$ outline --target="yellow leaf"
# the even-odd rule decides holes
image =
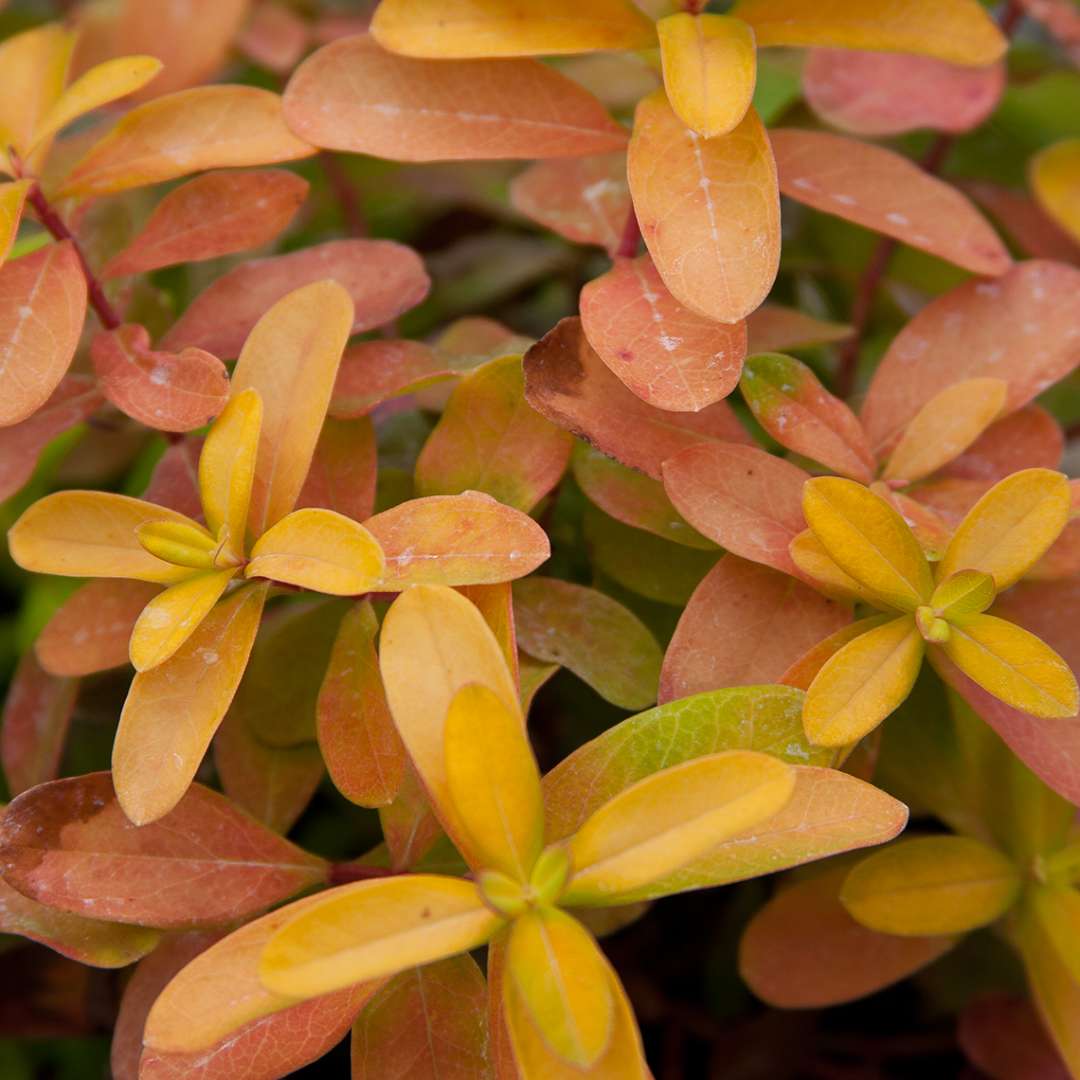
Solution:
[[[910,692],[921,666],[925,645],[913,618],[905,616],[868,631],[845,645],[824,664],[808,688],[803,711],[803,723],[807,738],[816,745],[841,747],[856,742],[879,724],[903,702]]]
[[[840,900],[855,920],[876,931],[906,936],[949,935],[973,930],[996,921],[1013,905],[1020,891],[1021,877],[1018,868],[1002,853],[977,840],[958,836],[932,836],[903,841],[875,853],[860,862],[847,876],[840,890]]]
[[[908,52],[936,57],[957,64],[985,67],[1003,56],[1008,42],[978,0],[905,0],[901,3],[886,0],[758,0],[740,0],[731,13],[753,26],[759,46],[828,46],[851,49]]]
[[[527,1012],[548,1045],[561,1058],[583,1069],[591,1067],[607,1048],[612,1032],[615,1007],[607,975],[607,966],[593,938],[576,919],[558,910],[549,908],[530,911],[515,920],[511,926],[506,958],[508,974]]]
[[[169,522],[199,528],[190,518],[165,508],[123,495],[92,491],[56,492],[32,504],[9,531],[8,542],[11,555],[17,564],[28,571],[78,577],[116,577],[171,584],[190,576],[190,569],[165,562],[146,551],[139,540],[138,528],[153,522]]]
[[[326,892],[324,901],[304,908],[276,932],[265,947],[260,964],[260,979],[269,990],[303,1000],[475,948],[485,943],[503,923],[483,902],[473,882],[433,875],[415,874],[360,882]]]
[[[795,775],[791,767],[777,758],[752,751],[735,750],[692,759],[648,776],[627,788],[596,810],[568,841],[573,872],[562,901],[565,905],[600,906],[617,902],[619,895],[639,889],[683,866],[734,835],[766,821],[782,809],[794,791]]]
[[[910,484],[934,472],[964,452],[1000,414],[1008,396],[1008,384],[1001,379],[981,378],[961,381],[945,388],[928,401],[908,424],[900,441],[892,453],[883,473],[883,478],[899,486]]]
[[[992,575],[999,592],[1014,584],[1037,562],[1062,531],[1069,520],[1071,496],[1068,479],[1061,473],[1041,467],[1015,472],[992,487],[967,514],[953,536],[938,567],[937,578],[943,580],[959,570],[974,569]]]
[[[1029,897],[1029,909],[1042,926],[1044,932],[1053,945],[1061,962],[1068,970],[1073,981],[1080,988],[1080,892],[1073,886],[1045,885],[1031,890]]]
[[[1076,240],[1080,243],[1080,138],[1068,138],[1060,141],[1046,148],[1033,158],[1030,165],[1030,175],[1033,190],[1043,209]]]
[[[121,715],[112,754],[113,781],[123,811],[134,824],[147,824],[167,814],[185,793],[235,693],[255,639],[267,591],[265,583],[242,587],[217,604],[176,653],[161,665],[135,676]]]
[[[168,588],[153,598],[142,611],[133,628],[129,649],[131,662],[137,671],[146,671],[166,661],[187,641],[220,598],[237,571],[233,568],[206,574],[198,574]]]
[[[994,601],[996,593],[993,577],[980,571],[964,570],[951,575],[940,582],[936,587],[930,601],[930,605],[938,616],[948,619],[958,616],[977,614],[986,610]]]
[[[136,533],[141,546],[152,555],[167,562],[194,569],[214,569],[218,543],[209,532],[197,524],[171,521],[152,521],[137,528]]]
[[[264,577],[330,595],[357,595],[369,591],[382,576],[386,564],[379,543],[362,525],[339,513],[322,508],[308,508],[293,512],[280,520],[259,538],[254,545],[244,574],[249,577]]]
[[[840,568],[890,606],[902,611],[912,611],[929,599],[933,586],[929,564],[911,530],[892,506],[867,488],[851,480],[832,477],[818,477],[807,481],[803,490],[803,508],[807,523],[830,557]]]
[[[385,616],[380,638],[380,667],[391,714],[438,817],[474,869],[484,869],[459,818],[450,793],[446,767],[445,724],[453,698],[463,686],[477,682],[493,691],[523,726],[516,686],[496,637],[477,608],[460,594],[445,586],[412,586],[399,596]]]
[[[627,0],[515,0],[493,4],[490,0],[382,0],[371,22],[371,34],[383,48],[402,55],[433,59],[448,59],[569,54],[602,50],[644,49],[656,45],[653,24]]]
[[[827,594],[848,600],[858,600],[873,606],[882,607],[881,599],[847,574],[838,566],[812,531],[807,529],[793,538],[789,545],[789,553],[795,565]]]
[[[25,200],[32,186],[32,181],[25,179],[6,183],[0,183],[0,266],[4,262],[16,237],[21,219]]]
[[[1047,718],[1076,716],[1078,709],[1078,691],[1076,681],[1067,663],[1053,650],[1035,635],[1006,620],[985,614],[956,617],[950,620],[951,630],[948,640],[940,646],[951,661],[987,692],[1015,708],[1033,715]]]
[[[665,88],[671,107],[688,128],[707,138],[728,134],[742,121],[752,101],[756,80],[756,52],[753,32],[747,24],[729,16],[681,12],[664,17],[657,23]]]
[[[295,290],[276,302],[259,320],[245,342],[232,376],[234,397],[250,387],[258,391],[263,403],[261,434],[248,522],[252,537],[257,537],[292,510],[306,477],[323,424],[342,353],[353,325],[354,307],[349,292],[332,280],[323,280]]]
[[[156,76],[164,65],[154,56],[125,56],[105,61],[89,69],[64,90],[59,99],[44,116],[34,130],[33,143],[37,146],[73,121],[99,107],[126,96],[145,85]]]
[[[456,813],[478,858],[486,868],[499,870],[522,882],[526,882],[543,846],[544,817],[538,769],[518,712],[511,711],[494,691],[478,682],[464,685],[451,699],[444,730],[445,762],[448,790]]]
[[[221,535],[222,526],[226,527],[229,545],[241,556],[246,549],[247,520],[258,451],[263,409],[262,401],[257,391],[249,388],[233,395],[209,431],[200,454],[198,476],[202,506],[210,530],[216,536]]]

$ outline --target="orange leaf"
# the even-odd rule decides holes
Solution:
[[[827,637],[820,640],[792,664],[782,675],[778,682],[806,691],[824,664],[844,646],[867,631],[883,625],[894,617],[890,614],[878,614],[849,623]]]
[[[778,352],[820,344],[828,344],[850,338],[854,331],[852,327],[844,324],[821,321],[798,310],[773,303],[765,303],[747,316],[748,342],[748,354]]]
[[[564,76],[532,59],[441,60],[435,63],[407,58],[384,51],[368,35],[341,39],[310,56],[294,73],[285,92],[285,114],[294,132],[317,146],[405,161],[471,160],[493,158],[548,158],[603,153],[624,147],[625,131],[609,117],[601,102]]]
[[[1031,197],[1020,191],[985,180],[969,180],[960,185],[1004,230],[1021,251],[1034,258],[1076,263],[1080,260],[1080,247]]]
[[[33,181],[26,179],[10,182],[0,182],[0,266],[4,262],[17,236],[26,198],[33,185]]]
[[[301,59],[308,46],[310,35],[309,23],[300,13],[280,3],[265,3],[257,6],[236,41],[237,47],[258,64],[280,75],[287,75]]]
[[[362,521],[372,514],[375,500],[377,453],[374,429],[370,420],[361,417],[353,420],[327,419],[323,425],[304,484],[296,501],[297,508],[319,507],[331,510],[357,521]]]
[[[736,323],[758,307],[772,287],[778,268],[780,241],[780,217],[775,164],[766,132],[754,108],[730,134],[706,140],[687,128],[672,110],[662,91],[657,91],[638,104],[628,158],[629,182],[642,235],[662,279],[676,299],[690,309],[721,322]]]
[[[377,339],[356,343],[345,351],[339,369],[329,410],[330,417],[353,418],[367,415],[385,400],[413,392],[434,383],[450,379],[454,373],[454,367],[432,347],[424,343],[408,340]]]
[[[1030,1000],[1001,992],[983,994],[969,1002],[959,1016],[957,1038],[968,1059],[988,1076],[999,1076],[1033,1080],[1069,1080],[1069,1074]]]
[[[1064,230],[1076,241],[1080,241],[1080,197],[1077,193],[1080,188],[1080,138],[1065,138],[1042,150],[1031,160],[1030,167],[1031,186],[1042,209]]]
[[[1015,472],[1028,468],[1058,469],[1064,449],[1064,436],[1060,425],[1050,413],[1038,405],[1030,405],[991,424],[967,450],[943,467],[938,476],[982,481],[992,484]]]

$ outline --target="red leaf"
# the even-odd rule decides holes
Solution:
[[[960,1014],[957,1034],[960,1045],[969,1060],[988,1076],[1001,1080],[1070,1080],[1070,1074],[1029,999],[999,992],[983,995],[970,1002]]]
[[[750,355],[765,352],[784,352],[813,345],[828,344],[850,338],[854,331],[852,327],[844,324],[820,321],[798,310],[771,303],[764,303],[747,317],[748,343],[747,351]]]
[[[1030,468],[1059,469],[1064,450],[1064,434],[1056,419],[1042,407],[1032,404],[994,423],[963,453],[946,465],[936,476],[996,483],[1015,472]]]
[[[333,510],[360,522],[372,515],[375,500],[377,453],[374,428],[366,417],[353,420],[326,419],[316,446],[309,471],[297,500],[296,508],[319,507]]]
[[[417,341],[384,339],[361,342],[346,349],[340,364],[329,409],[329,416],[344,419],[367,415],[381,403],[451,376],[455,370],[428,345]]]
[[[960,186],[995,220],[1022,251],[1034,258],[1076,263],[1080,262],[1080,247],[1028,194],[986,181],[967,181]]]
[[[198,460],[203,440],[189,437],[169,445],[152,472],[150,481],[142,496],[145,500],[182,513],[199,522],[203,522],[203,514],[198,486]]]
[[[301,15],[285,5],[270,1],[258,5],[252,14],[247,25],[236,40],[237,47],[258,65],[280,75],[288,75],[301,59],[308,45],[310,35],[309,24]]]

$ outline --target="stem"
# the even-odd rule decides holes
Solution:
[[[621,238],[616,253],[616,257],[631,258],[636,256],[642,236],[634,207],[631,205]]]
[[[335,154],[324,150],[319,153],[318,161],[329,186],[337,202],[348,233],[354,237],[364,237],[368,235],[367,222],[353,183]]]

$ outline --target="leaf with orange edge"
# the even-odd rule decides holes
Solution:
[[[173,179],[206,169],[260,165],[310,157],[316,150],[289,131],[282,116],[282,99],[269,91],[250,86],[216,85],[198,87],[165,95],[131,110],[75,166],[55,194],[60,198],[100,196]],[[212,140],[205,139],[207,129],[215,132]]]
[[[821,640],[840,631],[851,615],[848,609],[789,576],[729,554],[724,556],[703,580],[684,609],[664,657],[660,681],[659,701],[666,702],[722,687],[751,685],[778,681],[794,662]]]
[[[957,943],[954,937],[903,937],[875,932],[855,921],[838,900],[838,891],[849,869],[843,865],[784,886],[752,918],[740,938],[738,962],[740,975],[758,997],[777,1008],[822,1008],[857,1000],[909,977],[950,950]]]
[[[780,241],[780,214],[776,167],[767,134],[753,107],[728,135],[706,140],[685,126],[659,90],[639,103],[628,155],[629,183],[641,232],[659,274],[674,297],[691,310],[721,322],[737,323],[760,305],[772,287],[778,268]]]
[[[627,135],[592,95],[556,71],[532,59],[441,60],[436,64],[387,53],[369,36],[345,37],[319,50],[297,67],[284,94],[284,113],[294,133],[317,146],[403,161],[423,161],[561,157],[603,153],[624,148]]]
[[[867,631],[880,626],[892,619],[892,615],[883,613],[852,622],[841,628],[818,642],[789,666],[779,679],[780,683],[806,691],[824,664],[844,646]]]
[[[254,584],[237,590],[215,607],[183,645],[167,662],[135,676],[122,711],[112,754],[113,778],[121,805],[131,821],[144,826],[169,813],[183,797],[239,685],[255,637],[267,591],[266,584]],[[158,762],[153,770],[146,769],[146,760]]]
[[[366,1005],[353,1027],[351,1048],[352,1080],[407,1080],[418,1071],[445,1080],[491,1080],[486,1010],[487,986],[482,972],[470,955],[461,955],[405,971],[391,979]]]
[[[123,412],[149,427],[169,432],[183,432],[204,426],[222,410],[229,393],[229,374],[219,359],[201,349],[189,348],[175,354],[151,349],[148,331],[138,323],[126,325],[97,334],[92,341],[91,356],[100,387],[110,402]]]
[[[798,0],[740,0],[731,13],[749,23],[755,32],[759,47],[828,45],[845,48],[906,52],[928,55],[959,64],[986,65],[1000,58],[1007,49],[1007,40],[977,0],[908,0],[901,4],[868,4],[861,0],[820,0],[809,8]]]
[[[1001,992],[993,992],[980,995],[969,1002],[960,1013],[957,1028],[957,1039],[967,1058],[982,1071],[992,1077],[997,1069],[1004,1076],[1045,1080],[1069,1080],[1070,1074],[1029,999]]]
[[[441,825],[431,809],[429,801],[414,767],[407,761],[401,786],[392,802],[379,810],[380,826],[387,846],[390,868],[399,871],[411,869],[427,854],[438,839],[444,835]]]
[[[86,309],[87,286],[78,255],[70,240],[47,246],[0,266],[0,426],[9,426],[27,418],[46,402],[60,383],[72,360],[82,331]]]
[[[691,447],[663,461],[664,489],[680,513],[704,535],[736,555],[793,574],[797,572],[788,552],[789,543],[804,529],[802,491],[810,475],[793,464],[757,448],[733,444],[716,443]]]
[[[347,348],[342,358],[329,409],[329,416],[339,418],[353,418],[367,415],[383,402],[452,378],[456,369],[430,345],[410,340],[376,339],[359,342]]]
[[[751,355],[746,361],[740,383],[740,389],[755,418],[771,436],[788,449],[819,462],[842,475],[867,483],[874,478],[876,463],[860,422],[844,402],[827,391],[810,368],[802,362],[778,352]]]
[[[308,194],[308,182],[285,170],[212,172],[198,177],[173,190],[159,202],[141,232],[102,268],[102,277],[109,278],[142,273],[179,263],[199,261],[254,248],[270,241],[286,228]]]
[[[360,333],[389,322],[421,301],[431,285],[419,256],[409,248],[388,240],[347,239],[327,242],[286,254],[245,262],[216,280],[199,294],[161,340],[159,347],[175,351],[190,346],[202,348],[226,360],[238,356],[249,334],[267,310],[294,290],[330,278],[346,289],[355,306],[350,333]]]
[[[318,507],[333,511],[360,522],[372,515],[375,501],[377,450],[373,425],[365,416],[350,420],[327,419],[323,425],[304,484],[296,501],[297,508]]]
[[[1001,480],[1015,472],[1028,468],[1058,469],[1064,449],[1064,434],[1058,421],[1039,405],[1030,405],[991,424],[974,443],[940,470],[939,476],[993,482]]]
[[[587,341],[579,318],[564,319],[525,355],[525,396],[530,405],[552,421],[594,445],[598,450],[659,481],[662,463],[682,449],[700,443],[721,441],[745,443],[750,441],[727,402],[720,401],[697,413],[670,413],[648,405],[629,391],[602,361]]]
[[[379,669],[375,643],[379,623],[369,602],[362,601],[351,608],[342,619],[317,702],[317,724],[318,740],[332,780],[346,798],[360,806],[385,806],[391,803],[402,786],[407,757],[391,716]]]
[[[737,383],[746,349],[745,323],[730,325],[713,321],[686,308],[669,293],[648,255],[633,260],[617,259],[612,270],[588,283],[580,293],[581,325],[591,346],[625,386],[644,402],[666,411],[697,412],[729,395]]]
[[[556,486],[566,469],[572,447],[572,437],[530,407],[524,397],[524,378],[520,356],[511,355],[488,362],[465,376],[454,389],[440,419],[424,445],[414,469],[418,496],[452,495],[471,490],[486,493],[507,505],[527,513]]]
[[[1075,241],[1051,218],[1047,215],[1033,198],[1021,191],[985,180],[967,180],[960,185],[1002,228],[1018,249],[1033,258],[1075,263],[1080,262],[1080,244]]]
[[[860,601],[878,607],[883,605],[876,594],[846,573],[834,560],[824,546],[811,530],[807,529],[795,536],[789,544],[789,554],[801,577],[826,596],[848,603]]]
[[[983,276],[998,276],[1011,269],[1012,259],[997,234],[963,194],[893,151],[838,135],[790,128],[769,131],[782,193],[796,201],[897,239]]]
[[[546,534],[530,517],[482,493],[469,491],[458,495],[415,498],[369,518],[364,524],[384,550],[386,569],[374,591],[400,591],[416,584],[459,586],[497,583],[523,577],[549,558],[550,547]]]
[[[108,773],[95,773],[44,784],[18,797],[9,807],[0,828],[6,879],[26,895],[61,910],[122,922],[161,927],[182,927],[219,923],[250,915],[326,880],[327,864],[257,824],[220,795],[195,784],[169,817],[160,823],[136,827],[122,813]]]
[[[479,611],[495,635],[508,667],[515,681],[519,681],[519,660],[513,603],[512,582],[499,583],[456,587],[457,591],[467,598]]]
[[[1032,187],[1038,201],[1047,214],[1075,240],[1080,241],[1080,137],[1062,140],[1044,149],[1032,159],[1029,167]]]
[[[939,560],[948,546],[954,524],[948,517],[910,495],[892,488],[882,480],[870,485],[870,489],[891,505],[906,522],[929,560]]]
[[[860,415],[875,452],[882,455],[889,451],[921,407],[944,388],[967,379],[986,377],[1001,378],[1010,384],[1006,409],[1009,413],[1029,403],[1036,395],[1074,370],[1080,358],[1070,336],[1080,316],[1080,270],[1063,264],[1035,260],[1022,262],[996,281],[969,281],[924,306],[897,335],[874,374]]]
[[[518,640],[522,649],[538,659],[566,666],[607,700],[625,709],[641,709],[655,702],[662,654],[650,630],[625,606],[594,589],[551,578],[532,576],[514,584],[514,605]]]
[[[979,126],[996,107],[1005,86],[1005,68],[1001,62],[983,67],[960,66],[931,57],[904,53],[887,54],[844,49],[815,48],[810,51],[803,72],[803,89],[809,107],[831,127],[860,136],[890,136],[924,128],[958,135]]]
[[[611,154],[539,161],[530,165],[509,183],[510,204],[522,215],[573,242],[601,246],[611,254],[618,250],[631,207],[630,193],[626,176],[626,155],[620,152]]]
[[[825,345],[848,339],[855,332],[851,326],[839,323],[822,321],[794,308],[767,302],[748,315],[746,321],[748,333],[748,352],[753,355],[759,353],[776,352],[815,345]]]
[[[1058,580],[1068,578],[1080,571],[1080,519],[1077,515],[1080,511],[1080,481],[1070,479],[1071,505],[1071,515],[1070,520],[1054,542],[1041,558],[1024,576],[1029,580]]]
[[[31,180],[26,179],[0,183],[0,266],[5,261],[18,232],[26,198],[33,184]]]

